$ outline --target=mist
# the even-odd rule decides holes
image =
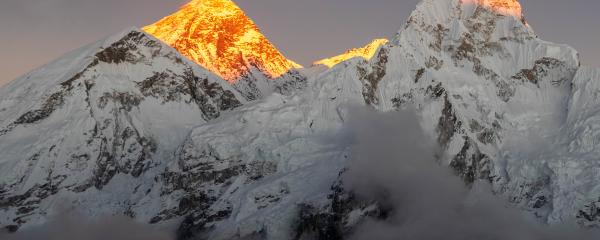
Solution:
[[[561,226],[550,226],[540,223],[529,214],[514,208],[500,197],[493,195],[489,183],[480,181],[469,187],[447,167],[439,164],[445,158],[430,136],[422,130],[417,114],[411,110],[389,113],[382,113],[362,108],[354,108],[351,112],[346,128],[352,139],[352,151],[349,168],[343,179],[344,186],[355,193],[359,199],[366,201],[377,201],[383,209],[391,210],[385,219],[367,219],[355,230],[349,239],[356,240],[376,239],[381,240],[394,239],[443,240],[502,240],[506,239],[517,240],[600,239],[598,233],[582,229],[573,224],[566,223]]]
[[[92,218],[84,216],[80,214],[71,212],[66,212],[50,218],[47,223],[42,225],[20,230],[14,234],[4,233],[0,232],[0,239],[7,240],[175,240],[174,234],[164,229],[159,229],[153,226],[136,222],[129,218],[122,216],[109,216]]]

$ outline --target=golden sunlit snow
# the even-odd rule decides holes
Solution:
[[[231,0],[193,0],[178,11],[154,24],[144,27],[143,30],[172,46],[187,57],[230,82],[235,82],[241,77],[249,73],[252,66],[257,68],[271,78],[276,78],[294,68],[300,68],[301,66],[283,56],[268,40],[249,17]]]
[[[478,4],[490,9],[500,14],[506,15],[510,15],[518,18],[522,16],[522,8],[518,0],[462,0],[464,4]]]
[[[360,48],[351,49],[343,54],[333,57],[320,60],[314,63],[314,65],[324,65],[330,68],[340,63],[355,57],[361,57],[367,60],[371,59],[375,54],[379,48],[381,46],[387,43],[389,41],[386,39],[376,39],[364,47]]]

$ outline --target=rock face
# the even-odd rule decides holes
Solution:
[[[183,58],[172,49],[138,31],[131,31],[73,53],[0,89],[0,225],[12,231],[45,221],[57,201],[66,201],[93,217],[102,214],[125,214],[139,221],[160,225],[179,221],[178,239],[342,239],[365,217],[385,217],[387,210],[375,203],[357,201],[341,182],[350,152],[345,146],[324,136],[336,136],[349,117],[347,105],[364,105],[383,112],[412,107],[416,109],[428,134],[434,137],[449,157],[440,163],[452,168],[468,185],[478,181],[491,182],[495,193],[547,223],[575,220],[586,226],[600,226],[598,159],[600,70],[580,66],[577,52],[570,47],[540,40],[526,22],[516,1],[423,0],[394,39],[377,49],[371,59],[352,58],[305,81],[299,79],[280,82],[282,91],[251,103],[246,102],[248,91],[239,91]],[[284,91],[299,85],[303,91]]]
[[[184,6],[177,12],[143,29],[150,34],[165,42],[196,63],[215,73],[231,83],[237,85],[249,100],[254,100],[261,97],[267,92],[279,89],[280,85],[273,86],[271,80],[281,78],[285,81],[303,77],[295,69],[302,67],[288,59],[273,46],[248,16],[231,0],[193,0]]]

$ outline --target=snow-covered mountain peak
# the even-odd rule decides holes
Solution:
[[[573,115],[567,111],[574,88],[581,77],[594,78],[595,72],[580,73],[578,54],[574,49],[566,45],[552,43],[539,39],[520,15],[511,14],[520,9],[517,1],[480,1],[469,3],[458,0],[423,0],[411,15],[405,26],[391,42],[380,49],[370,61],[353,61],[333,68],[320,76],[322,82],[336,82],[340,86],[350,86],[351,90],[344,88],[340,91],[361,93],[365,104],[383,111],[391,111],[406,107],[416,107],[422,116],[422,123],[449,156],[445,163],[467,182],[490,181],[498,194],[505,194],[512,202],[533,212],[543,221],[554,222],[558,219],[593,218],[593,205],[577,217],[577,210],[597,198],[597,191],[583,190],[587,193],[567,193],[572,186],[592,186],[594,180],[586,180],[584,176],[592,174],[590,169],[581,174],[576,185],[568,181],[570,173],[560,167],[572,163],[578,170],[588,163],[575,163],[576,159],[532,154],[518,142],[540,135],[544,144],[560,138],[557,129]],[[573,207],[566,203],[582,195],[593,196],[580,201]],[[588,141],[580,139],[570,144],[589,148]],[[567,154],[565,145],[549,150]],[[577,94],[586,95],[586,91],[579,90]]]
[[[155,36],[170,45],[195,62],[234,84],[241,78],[252,74],[255,67],[269,78],[277,78],[287,73],[294,68],[300,68],[301,66],[288,59],[272,45],[250,18],[231,0],[193,0],[174,13],[153,24],[142,28],[147,32]]]
[[[413,27],[421,28],[426,27],[436,28],[435,31],[446,32],[452,36],[460,35],[466,33],[482,35],[489,40],[494,40],[511,38],[515,39],[532,38],[536,37],[533,31],[525,20],[519,2],[515,0],[423,0],[412,13],[407,24],[406,28]]]
[[[509,10],[520,11],[520,4],[516,1],[475,1],[468,3],[462,0],[424,0],[417,7],[410,17],[405,26],[392,41],[392,45],[401,46],[407,49],[414,49],[415,53],[409,57],[428,65],[441,63],[443,55],[450,56],[452,61],[444,61],[456,65],[463,65],[470,61],[473,65],[474,71],[480,74],[492,71],[507,78],[525,66],[531,66],[544,57],[561,60],[572,66],[579,66],[578,53],[571,47],[564,45],[550,43],[539,39],[523,17],[503,13]],[[500,61],[493,64],[492,61]]]
[[[110,184],[127,178],[120,191],[133,190],[135,184],[147,184],[153,182],[142,179],[150,172],[158,171],[173,152],[184,140],[192,127],[218,117],[224,112],[241,106],[246,101],[229,83],[188,60],[171,47],[137,29],[130,29],[70,53],[0,89],[0,177],[0,204],[2,225],[18,226],[42,220],[45,201],[51,201],[76,193],[83,202],[100,204],[105,208],[110,208],[111,197],[93,196],[100,191],[113,188]],[[131,198],[130,192],[117,198]]]
[[[316,61],[313,65],[324,65],[330,68],[340,63],[356,57],[359,57],[366,60],[370,60],[375,54],[379,49],[380,47],[389,42],[389,40],[385,39],[375,39],[363,47],[351,49],[340,55]]]

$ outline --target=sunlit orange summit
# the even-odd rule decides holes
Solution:
[[[284,56],[271,44],[254,23],[232,0],[193,0],[181,8],[178,12],[166,17],[155,24],[144,27],[143,30],[165,42],[195,62],[233,83],[246,74],[254,67],[263,72],[268,78],[277,78],[291,69],[301,67]]]
[[[320,60],[312,64],[315,65],[324,65],[330,68],[340,63],[345,61],[356,57],[360,57],[366,60],[370,60],[376,53],[379,48],[383,45],[389,41],[386,39],[376,39],[371,42],[364,47],[360,48],[351,49],[347,51],[343,54],[333,57],[325,59]]]
[[[462,0],[464,4],[478,4],[490,9],[498,13],[505,15],[510,15],[518,18],[522,17],[522,8],[518,0]]]

